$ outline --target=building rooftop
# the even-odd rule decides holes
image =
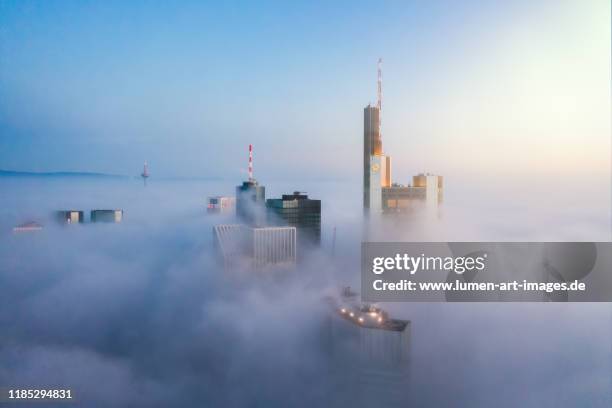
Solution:
[[[337,312],[340,317],[354,324],[362,327],[383,330],[399,332],[403,332],[409,324],[409,321],[390,318],[387,312],[376,306],[367,304],[362,304],[356,307],[354,306],[344,305],[338,308]]]
[[[250,179],[252,180],[243,181],[241,187],[243,188],[259,186],[259,184],[257,180],[255,179]]]
[[[283,194],[282,196],[282,200],[299,200],[308,199],[307,193],[298,191],[294,191],[293,194]]]
[[[22,224],[18,225],[13,228],[13,232],[23,232],[38,231],[43,229],[42,225],[34,221],[29,221]]]
[[[303,192],[296,191],[292,194],[283,194],[281,198],[277,198],[267,199],[266,202],[268,207],[277,208],[320,208],[321,204],[321,200],[315,199],[311,199]]]
[[[409,326],[410,321],[390,318],[387,312],[378,306],[358,301],[358,297],[357,293],[353,292],[350,287],[346,287],[342,290],[340,303],[332,299],[331,303],[335,312],[339,317],[357,326],[374,329],[398,332],[402,332]]]

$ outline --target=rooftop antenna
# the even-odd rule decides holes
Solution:
[[[253,174],[253,157],[252,144],[249,144],[249,158],[248,171],[249,181],[252,182],[254,181]]]
[[[377,93],[377,106],[379,110],[379,112],[382,108],[382,58],[379,58],[378,62],[378,66]]]
[[[379,116],[379,120],[378,123],[379,127],[378,132],[382,139],[381,121],[382,123],[382,65],[382,58],[379,58],[378,62],[377,71],[377,104]]]

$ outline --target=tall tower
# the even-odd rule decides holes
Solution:
[[[392,318],[387,312],[373,305],[364,304],[344,297],[336,312],[331,315],[327,326],[329,334],[327,348],[331,365],[331,381],[334,390],[330,406],[347,407],[404,407],[409,397],[411,362],[411,321]]]
[[[380,110],[374,106],[368,105],[364,110],[364,145],[363,168],[363,200],[364,210],[368,211],[379,206],[376,198],[381,187],[377,181],[377,176],[380,166],[379,159],[382,152],[382,144],[379,125],[380,117]]]
[[[236,215],[249,225],[263,225],[265,222],[265,187],[259,184],[253,176],[253,152],[252,145],[249,145],[249,149],[248,180],[236,187]]]
[[[143,169],[143,173],[142,171],[141,176],[145,185],[146,185],[146,181],[148,177],[149,179],[150,173],[149,175],[148,165],[146,161],[144,163]]]
[[[382,59],[378,59],[377,75],[377,102],[376,106],[367,105],[364,109],[364,147],[363,170],[363,201],[364,211],[369,212],[382,212],[382,187],[389,187],[391,184],[391,162],[390,157],[384,155],[382,147],[381,124],[382,98]]]

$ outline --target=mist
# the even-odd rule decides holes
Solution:
[[[212,225],[237,222],[233,216],[206,215],[205,207],[207,195],[232,194],[236,183],[151,180],[145,188],[140,180],[20,179],[7,177],[0,180],[0,314],[0,383],[4,386],[62,386],[74,388],[77,406],[327,406],[335,391],[331,385],[329,356],[322,343],[323,323],[331,311],[322,299],[347,284],[359,291],[359,245],[366,236],[362,220],[360,185],[349,183],[305,183],[301,185],[264,182],[268,198],[296,190],[307,191],[310,197],[322,200],[322,247],[288,273],[228,275],[218,264],[212,243]],[[410,376],[406,406],[578,406],[610,406],[612,365],[612,313],[608,304],[433,304],[395,303],[381,305],[395,317],[412,321]],[[400,222],[386,220],[369,233],[400,240],[449,240],[456,239],[541,240],[551,238],[599,241],[609,235],[609,212],[597,203],[583,201],[581,207],[547,209],[536,196],[523,192],[520,197],[535,197],[517,204],[487,189],[462,197],[450,186],[439,219],[427,223],[418,213]],[[56,209],[123,208],[125,217],[121,224],[56,225],[50,214]],[[31,219],[45,225],[39,233],[11,234],[11,226]],[[335,252],[331,252],[334,227],[336,231]]]

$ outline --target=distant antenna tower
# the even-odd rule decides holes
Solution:
[[[146,182],[147,178],[150,176],[147,163],[145,160],[144,164],[143,171],[141,174],[141,178],[142,177],[146,185]]]
[[[254,181],[253,174],[253,157],[252,144],[249,144],[249,156],[248,173],[249,181]]]
[[[148,178],[150,174],[149,175],[148,165],[146,161],[144,163],[143,171],[141,175],[144,178]]]

